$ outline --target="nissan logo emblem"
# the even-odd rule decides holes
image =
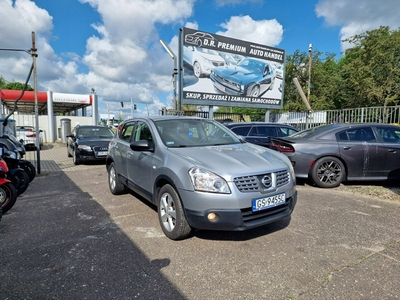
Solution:
[[[261,180],[261,184],[262,183],[264,187],[269,188],[272,186],[272,180],[270,176],[269,175],[265,175]]]

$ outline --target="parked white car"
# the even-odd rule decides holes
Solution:
[[[16,136],[17,140],[23,140],[23,143],[26,148],[35,148],[36,142],[36,131],[35,127],[31,126],[16,126]],[[43,144],[43,138],[41,133],[42,131],[41,129],[39,132],[39,141],[40,139],[39,145],[40,149],[42,148]]]
[[[225,66],[225,60],[219,55],[217,51],[210,49],[202,48],[194,46],[183,46],[183,58],[184,62],[193,67],[193,72],[196,77],[209,76],[211,71],[214,67],[218,67]]]

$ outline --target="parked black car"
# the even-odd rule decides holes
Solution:
[[[241,122],[237,123],[228,123],[224,125],[241,137],[246,141],[255,144],[270,148],[270,137],[285,137],[293,134],[299,131],[298,129],[289,125],[276,123],[256,122]]]
[[[273,67],[266,61],[253,58],[245,58],[236,65],[225,66],[219,67],[215,67],[211,72],[210,78],[213,82],[215,89],[225,94],[231,95],[244,96],[259,97],[269,90],[273,90],[276,74]]]
[[[284,138],[271,138],[271,148],[286,154],[291,161],[297,178],[309,178],[319,187],[327,188],[338,187],[342,181],[360,181],[400,179],[400,126],[377,123],[361,123],[359,124],[338,124],[326,125],[305,130]]]
[[[77,125],[67,137],[67,149],[68,157],[73,157],[73,161],[76,165],[84,161],[88,161],[105,160],[107,155],[108,149],[108,145],[111,140],[114,136],[114,132],[110,128],[105,126],[87,125]]]

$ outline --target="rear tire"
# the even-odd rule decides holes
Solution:
[[[192,231],[192,229],[188,223],[185,216],[184,211],[179,195],[171,185],[167,184],[160,189],[157,200],[158,212],[158,216],[161,227],[165,235],[172,240],[179,240],[184,239],[188,237]]]
[[[338,187],[345,178],[345,168],[342,162],[338,158],[327,156],[329,157],[324,157],[317,160],[312,167],[311,172],[311,177],[313,181],[318,187],[325,188],[331,188]]]
[[[114,195],[118,195],[123,193],[126,191],[126,187],[120,182],[118,178],[118,174],[115,167],[114,163],[111,163],[108,168],[108,178],[109,188],[112,194]]]
[[[15,188],[11,182],[6,182],[0,185],[0,205],[4,215],[4,213],[5,213],[13,207],[16,202],[17,198],[17,192]]]

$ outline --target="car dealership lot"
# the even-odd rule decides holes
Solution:
[[[5,215],[0,223],[0,251],[2,259],[0,290],[5,299],[39,298],[46,299],[133,299],[330,299],[395,299],[399,297],[400,284],[397,278],[400,271],[400,226],[398,221],[400,202],[361,196],[344,191],[340,188],[327,190],[314,188],[304,184],[298,186],[298,202],[290,222],[282,221],[271,226],[244,232],[226,232],[196,231],[191,238],[175,243],[164,236],[159,226],[155,209],[131,195],[113,196],[108,189],[105,165],[95,164],[74,166],[67,157],[66,147],[56,147],[41,151],[43,162],[43,175],[37,177],[29,188],[26,196],[21,196],[10,213]],[[65,159],[70,165],[61,165],[59,170],[48,172],[47,167],[53,160],[58,166]]]

